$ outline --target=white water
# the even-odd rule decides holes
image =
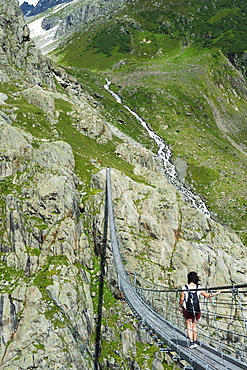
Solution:
[[[168,146],[164,143],[163,139],[156,134],[149,128],[147,124],[136,112],[132,111],[129,107],[122,103],[121,98],[114,92],[110,88],[111,83],[108,79],[104,87],[115,99],[119,103],[123,105],[142,125],[147,131],[150,137],[155,141],[158,146],[158,156],[161,160],[163,164],[164,171],[167,177],[172,184],[184,195],[185,199],[191,203],[194,207],[202,212],[205,216],[210,217],[210,213],[207,208],[204,202],[200,198],[199,196],[194,195],[191,191],[187,189],[184,185],[178,178],[176,170],[174,165],[170,161],[172,153]]]

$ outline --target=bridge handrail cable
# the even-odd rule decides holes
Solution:
[[[233,302],[231,315],[227,315],[226,324],[222,325],[223,329],[219,330],[219,322],[221,318],[220,314],[224,314],[224,302],[222,306],[217,304],[218,296],[210,303],[213,311],[210,315],[206,314],[204,323],[199,325],[215,329],[216,333],[213,338],[200,328],[201,336],[206,338],[213,347],[200,341],[200,349],[192,353],[188,349],[186,343],[187,339],[184,330],[179,328],[184,326],[183,319],[180,314],[180,318],[175,314],[177,310],[178,300],[181,289],[173,289],[160,286],[156,289],[157,285],[149,282],[148,285],[153,284],[153,288],[144,288],[137,285],[137,279],[146,281],[143,278],[135,276],[133,283],[129,277],[135,275],[126,272],[120,252],[119,242],[116,231],[114,212],[112,200],[110,169],[106,168],[106,198],[110,229],[110,241],[116,270],[118,278],[119,288],[123,291],[126,301],[132,310],[149,329],[156,336],[162,339],[168,346],[189,363],[197,370],[220,370],[227,369],[231,370],[246,369],[246,355],[239,351],[235,350],[237,358],[224,352],[228,351],[223,339],[229,335],[234,338],[238,336],[238,341],[243,342],[243,347],[247,349],[247,336],[242,334],[242,329],[247,327],[247,321],[243,313],[247,302],[240,299],[240,289],[246,288],[247,284],[239,284],[209,288],[205,288],[199,289],[209,291],[222,290],[226,293],[231,294]],[[237,312],[236,301],[241,309],[241,315]],[[228,331],[231,326],[235,327],[235,331]],[[242,292],[246,295],[246,291]]]

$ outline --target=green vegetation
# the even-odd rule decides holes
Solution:
[[[120,343],[122,343],[122,338],[124,334],[128,331],[133,332],[133,339],[136,331],[133,331],[133,325],[126,323],[124,323],[119,326],[119,314],[121,309],[115,300],[115,304],[109,307],[105,316],[104,325],[111,328],[111,336],[115,339],[109,340],[102,339],[102,346],[101,353],[100,362],[104,362],[108,359],[114,359],[116,363],[120,366],[124,367],[126,366],[124,358],[120,357],[119,354],[121,350]],[[129,357],[133,358],[136,363],[141,367],[153,368],[151,367],[155,357],[159,351],[159,349],[156,344],[151,345],[140,341],[135,341],[135,349],[131,345],[128,351]],[[177,370],[178,368],[173,365],[167,365],[164,360],[162,363],[163,368],[167,370]],[[112,314],[114,308],[115,315]],[[118,325],[115,324],[118,322]]]
[[[206,5],[200,0],[174,0],[160,0],[158,10],[156,1],[140,0],[127,4],[118,16],[99,24],[95,22],[91,29],[75,33],[54,55],[68,72],[80,82],[85,92],[95,98],[92,107],[96,109],[100,117],[142,145],[156,153],[157,147],[137,120],[104,89],[106,75],[112,82],[111,89],[120,95],[124,103],[146,120],[148,124],[167,144],[173,151],[172,161],[181,157],[187,165],[186,184],[204,199],[214,218],[234,229],[247,246],[247,213],[246,186],[247,164],[245,153],[247,142],[246,117],[247,113],[246,90],[237,72],[228,61],[235,61],[244,70],[242,56],[247,49],[245,1],[236,0],[233,5],[231,0],[209,0]],[[42,109],[27,102],[22,95],[22,81],[17,83],[8,82],[0,84],[0,92],[8,95],[7,104],[1,105],[1,110],[14,117],[12,124],[33,135],[32,149],[39,148],[41,140],[63,140],[71,145],[75,159],[75,171],[80,181],[79,190],[83,190],[84,202],[88,202],[98,190],[89,189],[92,174],[104,167],[115,167],[136,181],[148,181],[133,173],[133,167],[117,155],[117,147],[125,141],[116,136],[104,139],[104,127],[96,139],[91,137],[87,127],[80,126],[81,122],[75,118],[75,106],[64,97],[55,99],[54,123],[49,119]],[[62,255],[48,257],[35,276],[25,277],[24,271],[8,267],[4,261],[0,263],[1,292],[10,294],[23,279],[39,288],[47,308],[45,315],[58,328],[70,325],[68,318],[49,296],[47,287],[53,284],[54,277],[60,275],[62,267],[69,265],[68,257]],[[132,323],[120,321],[122,303],[116,300],[109,286],[104,284],[104,312],[102,324],[111,330],[111,340],[102,340],[102,359],[113,358],[121,366],[127,366],[118,354],[121,336],[125,330],[133,331]],[[21,204],[23,187],[30,187],[35,175],[27,170],[21,180],[19,173],[0,182],[1,241],[7,246],[5,227],[5,197],[14,193]],[[158,349],[138,342],[135,349],[128,354],[141,366],[151,368],[153,359]],[[98,257],[94,257],[93,267],[90,271],[94,313],[97,315],[100,262]],[[49,227],[41,218],[23,214],[24,226],[28,232],[34,230],[40,234]],[[132,231],[135,238],[142,242],[144,249],[136,258],[145,263],[148,258],[150,236]],[[33,260],[41,254],[41,249],[26,247],[25,251]],[[38,350],[45,348],[41,342],[33,345]],[[25,166],[28,162],[25,157],[17,159]],[[86,268],[76,262],[75,266],[81,271]],[[92,207],[91,216],[99,211]],[[35,171],[42,172],[44,168],[38,166]],[[164,364],[164,369],[174,368]],[[65,93],[60,85],[58,91]],[[85,230],[88,221],[84,220]],[[166,270],[172,272],[173,266]],[[81,278],[78,272],[78,283]],[[135,204],[138,208],[138,199]]]
[[[227,64],[223,54],[208,54],[195,53],[193,48],[187,48],[185,52],[172,60],[158,59],[145,68],[141,66],[138,70],[138,83],[135,79],[135,72],[125,72],[125,80],[131,82],[119,92],[132,109],[136,109],[172,149],[174,159],[178,157],[182,158],[188,163],[187,180],[191,185],[195,192],[203,197],[215,218],[223,223],[231,226],[245,242],[246,238],[246,197],[244,193],[246,170],[246,158],[238,151],[237,146],[241,142],[246,145],[246,138],[244,122],[238,114],[238,110],[247,111],[246,103],[240,88],[237,99],[233,97],[232,89],[237,87],[236,83],[237,73]],[[217,117],[215,112],[220,112],[224,117],[223,106],[228,106],[228,115],[232,115],[223,122],[231,134],[231,144],[222,131],[221,122]],[[115,72],[112,76],[119,85],[123,84],[122,72]],[[235,113],[228,105],[229,98],[235,101],[236,106]],[[239,128],[233,132],[232,126]],[[204,75],[208,75],[206,84]],[[208,69],[214,72],[209,74]]]
[[[68,257],[64,255],[56,255],[54,256],[49,256],[48,259],[48,263],[56,266],[61,266],[65,265],[68,266],[69,264]]]
[[[53,284],[53,280],[49,271],[49,265],[46,265],[43,269],[36,274],[34,279],[33,284],[38,287],[40,291],[46,295],[47,295],[45,288],[48,286]]]
[[[122,343],[121,338],[124,332],[129,331],[134,334],[133,323],[121,320],[122,303],[115,298],[107,282],[104,283],[103,304],[104,314],[101,323],[103,332],[105,326],[111,334],[111,339],[106,340],[102,336],[101,343],[101,355],[99,361],[105,362],[108,359],[114,359],[116,363],[121,366],[125,366],[125,360],[119,356],[120,350],[119,344]],[[151,367],[156,352],[158,352],[158,347],[155,345],[150,345],[139,342],[135,342],[136,346],[136,351],[131,348],[129,350],[129,355],[141,366],[145,365]],[[93,269],[90,271],[92,284],[91,285],[91,292],[97,292],[98,290],[100,267],[100,262],[98,258],[94,258]],[[97,314],[98,294],[93,298],[94,310],[95,314]],[[163,365],[164,369],[170,370],[175,367],[168,366],[164,361]]]
[[[104,70],[112,66],[114,62],[123,58],[127,61],[141,62],[157,55],[160,49],[167,54],[173,52],[168,46],[173,44],[173,51],[175,45],[182,42],[186,45],[194,44],[198,50],[203,47],[204,51],[221,49],[226,54],[232,55],[237,54],[239,58],[247,49],[247,41],[245,36],[247,31],[245,4],[242,0],[234,1],[234,7],[230,0],[207,1],[206,5],[199,0],[192,1],[187,0],[181,1],[176,0],[172,2],[165,0],[160,1],[158,9],[156,3],[145,0],[128,4],[116,20],[109,21],[99,26],[95,25],[87,31],[73,35],[63,48],[55,53],[62,63],[93,69]]]
[[[32,343],[34,344],[32,345],[38,349],[44,349],[45,348],[43,344],[41,343],[36,343],[38,344]]]
[[[109,29],[104,29],[95,35],[92,41],[92,45],[96,53],[102,53],[110,56],[112,51],[117,47],[117,52],[122,53],[126,52],[130,52],[131,48],[130,47],[131,39],[130,35],[128,31],[124,29],[124,25],[118,23],[116,26]]]
[[[120,141],[117,138],[104,144],[97,143],[97,141],[86,136],[78,132],[71,124],[72,123],[66,114],[61,113],[57,127],[63,140],[70,144],[74,152],[76,163],[75,170],[79,177],[83,179],[84,181],[91,178],[91,174],[95,172],[97,167],[113,167],[125,172],[129,176],[138,180],[138,178],[132,172],[133,167],[117,156],[115,152],[116,146]]]
[[[0,91],[8,96],[6,103],[14,108],[14,110],[16,117],[14,121],[18,123],[20,128],[21,128],[32,134],[36,139],[42,139],[48,137],[53,138],[52,129],[47,118],[42,110],[36,106],[28,103],[22,96],[21,92],[23,88],[22,86],[17,88],[15,83],[11,82],[1,82],[0,87]],[[1,106],[1,110],[8,112],[9,106]]]
[[[11,294],[16,287],[20,282],[21,280],[25,280],[25,275],[23,270],[21,269],[17,269],[13,267],[9,267],[5,262],[1,261],[0,262],[0,282],[1,280],[0,287],[0,292],[3,293],[7,293]]]
[[[87,92],[98,100],[100,115],[125,134],[157,153],[157,145],[152,143],[148,135],[138,122],[103,88],[106,75],[112,82],[111,89],[118,93],[125,103],[145,119],[155,132],[162,137],[172,150],[174,160],[178,157],[183,158],[188,166],[186,181],[206,202],[214,217],[221,222],[230,226],[246,241],[246,197],[244,193],[246,173],[246,158],[237,148],[246,146],[247,138],[245,126],[246,104],[245,93],[238,84],[238,74],[224,56],[237,55],[240,64],[241,54],[247,49],[246,40],[246,16],[243,2],[238,0],[233,4],[228,0],[208,1],[206,7],[199,0],[189,1],[176,1],[161,0],[158,9],[156,3],[145,0],[127,4],[116,18],[112,17],[103,23],[94,22],[90,30],[84,29],[74,34],[54,54],[63,65],[67,65],[66,70],[77,78]],[[73,107],[65,100],[57,98],[55,102],[59,115],[57,126],[52,126],[40,109],[27,103],[18,92],[18,87],[10,82],[1,84],[1,91],[9,96],[8,103],[17,109],[17,125],[39,138],[54,139],[58,137],[69,143],[72,147],[76,162],[76,174],[84,181],[85,191],[89,191],[89,181],[93,172],[108,166],[119,169],[137,181],[145,181],[133,174],[133,167],[116,155],[116,147],[122,140],[116,137],[103,143],[84,135],[83,130],[78,131],[71,113]],[[36,227],[42,229],[42,223],[37,220]]]
[[[30,253],[30,255],[40,256],[39,255],[41,254],[41,250],[37,248],[32,248],[34,249],[31,249],[29,253]]]
[[[224,21],[224,19],[230,16],[237,14],[238,10],[238,8],[224,8],[210,18],[208,21],[209,24],[213,24]]]

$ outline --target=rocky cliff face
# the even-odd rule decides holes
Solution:
[[[83,4],[72,7],[71,8],[67,7],[65,13],[61,18],[61,21],[57,29],[56,33],[55,38],[60,38],[63,36],[67,36],[72,30],[75,31],[78,27],[82,27],[85,24],[96,19],[99,20],[100,17],[105,17],[111,15],[115,11],[119,12],[119,8],[125,3],[133,1],[131,0],[109,0],[104,2],[103,4],[97,0],[93,1],[83,2]]]
[[[18,8],[18,1],[11,0],[7,3],[0,0],[1,49],[0,82],[1,91],[0,100],[0,231],[0,361],[2,369],[93,369],[100,264],[99,257],[102,251],[105,172],[93,158],[103,146],[116,140],[116,160],[133,167],[132,179],[119,170],[112,169],[112,180],[117,226],[127,270],[136,271],[143,277],[158,283],[180,286],[189,270],[196,268],[204,276],[203,283],[210,285],[243,282],[246,275],[246,258],[243,245],[235,234],[231,233],[187,204],[180,193],[166,180],[156,155],[116,129],[100,113],[94,97],[85,92],[82,85],[74,78],[54,66],[35,49],[29,37],[27,28]],[[165,368],[164,357],[146,334],[140,331],[126,304],[116,301],[109,289],[117,288],[111,252],[108,247],[106,259],[106,285],[103,304],[102,339],[103,347],[99,361],[102,369],[150,369],[161,370]],[[75,157],[80,166],[88,166],[82,175],[75,167]],[[67,137],[72,146],[63,140],[63,132],[69,132]],[[79,136],[81,148],[73,146]],[[113,150],[110,145],[106,151],[106,158]],[[90,159],[91,167],[86,163],[87,155]],[[87,144],[91,153],[86,153]]]
[[[195,270],[199,272],[203,285],[214,286],[233,284],[237,282],[245,283],[246,269],[246,259],[245,248],[239,239],[235,234],[228,231],[219,224],[206,217],[200,212],[190,207],[172,185],[168,183],[155,160],[150,161],[150,152],[142,152],[142,164],[139,157],[131,163],[135,166],[134,172],[147,180],[146,184],[133,181],[118,171],[112,170],[112,186],[115,209],[116,224],[121,247],[121,251],[126,270],[132,274],[136,272],[138,281],[140,281],[140,277],[161,285],[182,287],[188,272]],[[118,317],[118,329],[111,328],[111,313],[117,311],[117,307],[111,309],[104,315],[105,321],[102,331],[103,348],[108,348],[102,359],[102,369],[117,369],[122,358],[129,360],[127,369],[165,369],[164,358],[157,350],[151,337],[142,332],[135,320],[131,317],[131,313],[127,307],[123,307],[120,312],[124,312],[125,323]],[[116,278],[112,261],[111,251],[107,249],[107,280],[116,288]],[[100,208],[100,212],[95,218],[95,224],[101,229],[104,214],[102,193],[95,197],[95,208]],[[103,189],[106,171],[102,170],[95,175],[92,180],[92,185],[98,189]],[[141,347],[146,356],[142,366],[138,365],[137,342]],[[95,241],[99,249],[102,244],[101,231]],[[132,150],[128,145],[122,153],[129,157]],[[149,350],[144,349],[146,340],[149,344]],[[127,327],[126,322],[131,325],[131,329]],[[120,341],[121,346],[114,344]]]
[[[1,81],[6,80],[8,75],[13,76],[14,75],[16,79],[22,79],[24,73],[29,82],[40,85],[44,84],[52,88],[55,87],[51,73],[51,62],[43,57],[41,53],[36,49],[33,42],[30,38],[30,34],[29,29],[24,20],[23,15],[19,7],[18,1],[14,0],[7,1],[1,0],[0,3],[1,16],[0,23],[0,67],[1,71],[0,75]]]
[[[35,6],[31,5],[28,4],[28,2],[24,2],[20,7],[23,12],[24,15],[27,16],[32,16],[40,13],[45,11],[50,8],[54,6],[62,3],[66,1],[67,0],[39,0],[37,4]]]
[[[25,1],[21,4],[20,8],[25,16],[28,16],[34,9],[34,5],[30,5],[27,1]]]
[[[33,137],[5,122],[1,126],[1,188],[8,188],[7,194],[2,197],[2,214],[1,261],[2,284],[1,289],[1,301],[3,329],[1,335],[1,356],[3,368],[24,369],[34,366],[44,369],[60,364],[67,366],[72,358],[74,369],[92,369],[92,347],[89,340],[94,330],[94,316],[90,289],[94,285],[91,277],[93,248],[87,236],[88,231],[96,235],[96,249],[100,250],[104,210],[104,192],[100,191],[94,198],[94,207],[87,202],[84,213],[86,217],[81,217],[82,208],[77,187],[79,181],[74,173],[74,159],[69,145],[62,141],[41,143],[38,148]],[[144,177],[149,185],[136,182],[117,171],[112,171],[112,179],[117,225],[127,269],[137,271],[142,277],[158,283],[180,286],[184,281],[184,276],[196,265],[202,276],[208,277],[202,281],[208,285],[243,282],[246,275],[246,260],[243,246],[236,236],[189,206],[168,182],[160,170],[158,164],[149,151],[142,151],[143,164],[135,163],[135,172]],[[112,330],[111,336],[107,323],[103,327],[103,340],[116,341],[121,336],[120,357],[129,358],[137,340],[145,343],[146,339],[133,321],[134,332],[125,328]],[[92,178],[92,187],[104,190],[105,173],[103,169]],[[118,364],[108,353],[102,361],[106,368],[116,369]],[[114,267],[108,250],[107,278],[111,283]],[[162,370],[162,355],[153,358]],[[85,224],[87,219],[95,227],[88,229]],[[131,151],[124,146],[121,150],[122,155]],[[106,309],[104,313],[107,322],[111,316]],[[130,314],[127,308],[121,308],[128,318]],[[94,217],[91,209],[97,210]],[[116,306],[110,309],[116,313]]]
[[[145,177],[149,185],[137,183],[117,171],[113,171],[112,176],[113,195],[115,199],[115,214],[124,257],[127,270],[131,272],[135,271],[143,277],[160,284],[164,283],[173,286],[181,286],[188,272],[196,268],[203,277],[203,284],[208,286],[229,284],[244,283],[246,274],[246,261],[245,248],[237,236],[186,203],[183,198],[169,182],[158,168],[151,170],[135,161],[135,172]],[[102,186],[105,179],[104,170],[93,177],[93,182],[97,187]]]
[[[37,18],[29,20],[31,31],[34,27],[33,34],[34,40],[39,48],[45,52],[53,50],[58,41],[65,38],[74,32],[78,31],[81,27],[89,25],[92,22],[97,20],[97,22],[105,21],[106,18],[111,16],[114,14],[119,13],[125,3],[133,2],[130,0],[108,0],[104,2],[98,0],[90,1],[76,1],[66,2],[58,0],[60,1],[48,2],[52,6],[65,2],[60,6],[53,8],[48,16],[44,12],[44,16],[40,20],[41,28],[39,32],[44,36],[44,31],[50,31],[46,33],[45,42],[36,31],[37,23]],[[44,11],[41,6],[38,9],[39,3],[29,15],[36,14],[35,12],[39,13]],[[42,5],[44,3],[38,2]],[[49,47],[46,45],[50,44]]]
[[[70,146],[64,141],[41,141],[22,129],[14,126],[17,116],[14,112],[22,109],[5,103],[15,93],[11,90],[15,82],[26,100],[43,111],[48,122],[53,125],[55,121],[54,112],[54,99],[60,97],[53,90],[45,91],[38,85],[48,86],[54,89],[55,84],[50,61],[44,58],[35,48],[29,37],[29,32],[20,12],[17,1],[4,2],[0,1],[1,13],[0,21],[1,29],[1,83],[7,94],[1,93],[1,106],[6,110],[7,114],[1,111],[0,128],[0,140],[1,234],[0,247],[1,255],[0,270],[1,274],[0,323],[0,359],[2,369],[24,369],[35,367],[46,369],[51,368],[67,368],[73,361],[73,368],[93,369],[90,340],[94,325],[93,306],[90,292],[91,277],[88,271],[92,269],[91,250],[85,232],[80,199],[77,188],[80,181],[74,173],[74,157]],[[32,114],[27,112],[29,119],[33,120]]]
[[[79,201],[77,190],[78,180],[74,174],[74,159],[69,145],[64,142],[45,142],[34,148],[34,137],[6,123],[2,123],[0,127],[1,171],[0,175],[2,192],[1,201],[1,228],[2,232],[0,245],[1,255],[1,317],[2,327],[0,339],[1,343],[1,360],[2,368],[25,369],[31,366],[46,368],[68,363],[68,358],[72,356],[75,368],[90,368],[89,339],[93,329],[93,310],[90,292],[91,279],[88,272],[79,267],[86,264],[90,267],[90,254],[88,254],[88,244],[80,214]]]

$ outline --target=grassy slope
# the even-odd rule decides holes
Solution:
[[[238,74],[227,62],[226,58],[216,49],[210,49],[197,42],[186,45],[183,36],[183,30],[177,29],[171,20],[173,16],[169,13],[148,11],[149,7],[154,8],[151,2],[144,2],[141,13],[136,10],[133,4],[117,18],[100,25],[95,24],[93,29],[74,35],[64,47],[56,52],[62,63],[76,68],[69,69],[82,83],[85,89],[92,95],[96,93],[102,97],[99,101],[102,113],[108,121],[139,142],[156,152],[156,146],[135,120],[103,89],[106,75],[114,82],[112,86],[124,99],[127,104],[145,118],[152,127],[172,148],[173,158],[180,157],[186,160],[188,164],[187,182],[204,198],[216,218],[234,228],[245,240],[246,236],[246,196],[245,192],[246,166],[246,157],[232,144],[246,145],[247,138],[246,121],[246,87],[238,83]],[[56,129],[62,139],[70,143],[75,153],[77,174],[88,184],[91,175],[95,168],[92,159],[99,165],[116,167],[134,178],[131,166],[117,157],[114,153],[118,140],[101,145],[81,134],[78,134],[72,126],[71,118],[65,113],[72,108],[63,101],[56,101],[56,109],[60,111],[59,122]],[[12,122],[33,134],[36,138],[57,139],[56,134],[41,110],[27,103],[18,92],[22,90],[21,86],[11,83],[1,83],[0,91],[9,95],[8,106],[4,105],[0,108],[8,114],[11,106],[17,108],[16,112],[17,120]],[[217,10],[214,14],[210,14],[210,23],[215,24],[227,14],[236,12]],[[181,15],[192,8],[187,8],[186,2],[180,2],[180,8],[174,6],[173,10]],[[159,30],[161,24],[169,28],[169,32],[165,29]],[[221,122],[216,122],[217,116],[221,118]],[[222,134],[221,123],[226,132]],[[118,36],[112,37],[113,31]],[[161,22],[160,13],[164,17]]]
[[[191,2],[183,1],[170,3],[162,0],[158,12],[154,2],[142,1],[142,7],[138,6],[138,2],[130,5],[117,18],[76,34],[60,49],[55,52],[62,64],[78,67],[77,75],[79,79],[83,68],[102,76],[107,75],[114,83],[113,87],[124,99],[131,108],[136,110],[170,146],[173,152],[173,158],[180,157],[186,160],[188,164],[187,182],[204,198],[215,218],[232,227],[246,242],[246,203],[245,181],[247,172],[246,157],[236,146],[241,145],[246,152],[247,135],[246,122],[247,105],[246,100],[246,86],[240,83],[238,72],[232,68],[223,54],[219,51],[219,47],[226,52],[234,52],[238,44],[238,34],[245,25],[236,27],[237,18],[244,22],[245,16],[241,13],[243,5],[242,1],[238,1],[238,8],[220,0],[207,3],[207,9],[203,8],[201,2],[195,1]],[[128,129],[132,125],[125,125],[126,134],[133,135]],[[117,115],[116,106],[109,109]],[[241,52],[246,47],[243,41]],[[108,101],[104,107],[109,110]],[[229,21],[232,29],[226,25]],[[125,114],[122,110],[119,115]],[[92,85],[92,89],[98,88]]]
[[[17,81],[11,82],[0,83],[0,92],[8,95],[7,104],[0,104],[0,109],[8,115],[11,112],[16,114],[12,124],[32,134],[34,138],[33,143],[34,147],[39,147],[40,140],[44,139],[49,140],[63,140],[69,143],[73,150],[76,161],[76,172],[80,179],[82,179],[87,189],[92,175],[97,169],[101,167],[111,166],[124,172],[137,181],[142,181],[133,174],[131,165],[124,161],[115,154],[116,147],[121,140],[115,137],[110,141],[104,144],[99,144],[93,139],[80,133],[74,128],[72,118],[66,114],[74,108],[64,99],[55,99],[55,104],[56,110],[59,114],[58,122],[55,126],[50,124],[42,110],[36,106],[28,103],[22,96],[22,92],[23,88],[22,81],[18,81],[20,87],[16,87]],[[106,95],[106,98],[103,97],[103,104],[111,108],[112,113],[108,112],[108,120],[117,126],[121,127],[121,123],[114,116],[114,112],[118,112],[119,105],[113,100],[105,90],[101,87],[99,91]],[[140,130],[134,121],[133,126],[130,130],[126,129],[128,134],[133,134],[137,140],[142,142],[148,146],[148,137],[143,134],[143,130]],[[89,83],[86,88],[89,92],[93,93]],[[126,119],[124,112],[122,119]],[[95,82],[95,91],[97,91],[97,87]],[[84,75],[79,72],[79,77]]]
[[[176,28],[169,34],[153,31],[154,23],[135,12],[135,21],[120,17],[119,23],[126,30],[131,30],[131,40],[125,37],[119,39],[107,53],[98,50],[99,46],[96,41],[92,42],[93,37],[92,30],[73,37],[70,44],[66,45],[57,54],[63,64],[77,68],[70,71],[83,83],[85,89],[93,95],[95,92],[103,97],[99,101],[102,113],[108,121],[144,145],[156,151],[156,147],[128,113],[122,109],[104,89],[105,75],[114,82],[113,87],[131,107],[144,117],[158,134],[163,137],[172,148],[173,158],[180,157],[186,160],[189,166],[186,180],[194,187],[196,192],[202,195],[211,209],[221,221],[228,224],[238,231],[246,228],[246,159],[229,141],[217,127],[211,107],[206,95],[232,129],[228,134],[237,143],[242,142],[246,144],[247,132],[244,127],[247,108],[243,93],[236,85],[237,73],[230,69],[224,57],[217,52],[206,49],[197,44],[184,47],[185,43],[183,37]],[[76,160],[76,172],[87,188],[90,178],[96,167],[92,160],[99,166],[110,166],[118,168],[137,180],[142,180],[134,177],[131,166],[117,157],[114,152],[118,139],[103,145],[77,132],[72,126],[72,121],[66,113],[72,109],[64,100],[56,100],[56,108],[61,113],[55,131],[39,108],[27,103],[22,97],[22,80],[8,83],[0,83],[0,92],[8,95],[7,105],[1,105],[0,109],[8,114],[12,113],[17,116],[12,123],[32,133],[38,140],[33,145],[39,147],[39,139],[64,139],[72,146]],[[9,281],[8,291],[12,292],[13,275],[16,282],[22,277],[21,272],[1,266],[2,280]],[[10,178],[1,184],[1,195],[7,194],[15,186]],[[108,353],[114,358],[114,343],[110,342],[111,348],[104,342],[102,357],[106,357]],[[50,283],[48,274],[44,279],[43,271],[35,282],[41,288]],[[227,14],[218,11],[215,17],[210,18],[213,24]],[[121,33],[117,23],[111,21],[106,26]],[[143,351],[141,347],[137,351],[137,359],[143,362]],[[187,8],[186,2],[180,1],[180,13],[185,12]],[[104,33],[105,25],[100,25],[101,36],[109,41]],[[0,197],[0,211],[4,214],[5,204]],[[105,324],[110,325],[113,318],[109,314]],[[120,60],[124,61],[114,68],[110,68]],[[118,45],[122,43],[126,46],[120,51]],[[140,21],[144,22],[141,27],[137,26]],[[132,52],[127,51],[130,43]],[[110,307],[114,304],[109,297]],[[144,38],[153,42],[143,42]],[[212,41],[215,45],[218,39]],[[95,26],[95,35],[98,30]],[[14,189],[19,193],[20,189]]]
[[[213,66],[214,71],[221,69],[225,59],[221,56],[215,59],[205,54],[201,56],[185,59],[181,56],[174,61],[165,61],[161,59],[145,69],[143,76],[139,70],[138,77],[138,84],[132,84],[131,72],[125,76],[121,92],[129,102],[138,102],[138,111],[152,126],[157,133],[162,136],[172,149],[174,158],[180,157],[186,160],[188,164],[188,174],[187,179],[194,187],[197,193],[201,194],[210,208],[219,219],[235,228],[245,229],[246,219],[246,195],[245,190],[246,168],[246,157],[231,144],[216,124],[212,109],[205,97],[209,98],[214,108],[222,117],[222,121],[226,128],[233,129],[228,134],[235,143],[239,143],[239,138],[246,143],[246,131],[242,130],[244,120],[239,113],[233,110],[236,106],[244,115],[247,109],[245,99],[241,97],[241,92],[236,99],[229,86],[217,88],[215,77],[209,75],[207,69]],[[119,85],[122,81],[118,74],[111,78]],[[154,72],[150,75],[146,72],[150,69]],[[143,95],[150,97],[145,102]],[[232,104],[227,102],[232,99]]]

